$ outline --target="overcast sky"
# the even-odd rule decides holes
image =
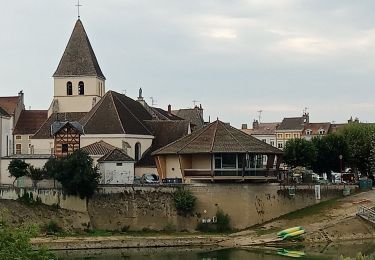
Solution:
[[[301,116],[303,108],[308,106],[312,122],[331,121],[344,122],[351,116],[358,117],[363,121],[375,121],[374,85],[375,81],[375,1],[369,0],[215,0],[192,0],[188,1],[166,0],[81,0],[81,18],[106,79],[106,88],[124,93],[136,99],[139,87],[143,87],[143,94],[150,103],[149,97],[154,97],[160,107],[166,109],[169,103],[173,109],[193,107],[193,100],[199,100],[205,110],[205,120],[218,118],[239,127],[243,123],[250,123],[262,108],[262,122],[281,121],[284,116]],[[52,76],[62,55],[77,18],[76,0],[13,0],[1,2],[2,12],[0,19],[1,36],[0,45],[1,96],[16,95],[20,89],[24,90],[26,106],[35,109],[47,109],[52,101],[53,91]]]

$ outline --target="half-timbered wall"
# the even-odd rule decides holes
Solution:
[[[70,154],[79,149],[80,149],[80,133],[79,131],[68,124],[58,132],[55,134],[54,145],[54,152],[56,157],[61,157],[66,156]]]

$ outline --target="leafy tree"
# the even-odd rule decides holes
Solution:
[[[176,209],[185,216],[193,212],[194,208],[195,208],[196,198],[189,190],[181,189],[179,189],[173,193],[173,198]]]
[[[371,124],[353,123],[345,127],[341,132],[347,144],[348,148],[348,163],[355,171],[359,170],[362,174],[367,175],[370,171],[370,161],[371,155],[372,141],[374,137],[375,131],[375,126]]]
[[[37,235],[37,231],[35,227],[23,228],[11,228],[4,223],[0,223],[0,259],[14,259],[37,260],[48,260],[57,259],[54,254],[44,249],[34,250],[30,242],[30,238]]]
[[[23,161],[19,159],[14,159],[9,163],[8,170],[10,174],[10,176],[15,178],[15,180],[13,182],[13,187],[15,182],[18,178],[28,175],[28,170],[29,164],[28,164]]]
[[[59,169],[54,173],[55,177],[62,185],[63,189],[67,194],[72,195],[77,195],[82,198],[91,198],[93,195],[99,183],[100,175],[97,168],[93,166],[93,162],[92,158],[82,151],[78,150],[64,158],[62,158],[50,163],[49,167],[53,169]]]
[[[42,180],[46,178],[46,172],[44,168],[38,168],[31,165],[29,165],[28,168],[27,176],[31,179],[33,183],[33,187],[35,188],[37,187],[37,183]]]
[[[44,168],[46,173],[45,177],[49,179],[53,179],[54,181],[54,187],[56,187],[56,185],[55,181],[59,173],[60,172],[61,172],[64,166],[63,165],[63,160],[60,160],[56,158],[51,158],[45,163]]]
[[[284,161],[285,163],[293,168],[299,166],[310,168],[316,159],[317,155],[317,153],[313,143],[304,139],[290,139],[286,144],[284,151]]]
[[[342,155],[343,157],[343,166],[345,161],[346,161],[348,157],[348,153],[347,144],[343,136],[336,134],[330,134],[323,137],[317,137],[312,139],[312,142],[316,150],[317,154],[316,160],[313,163],[312,168],[314,172],[322,174],[322,173],[326,173],[329,179],[331,179],[331,172],[340,172],[340,161],[339,156]]]

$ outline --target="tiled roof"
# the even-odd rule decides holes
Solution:
[[[51,132],[52,136],[55,136],[56,134],[57,133],[66,126],[69,125],[75,129],[81,134],[84,134],[83,128],[81,124],[75,121],[56,121],[52,123],[51,128]]]
[[[172,154],[185,154],[208,153],[243,153],[266,154],[282,154],[282,151],[243,132],[218,120],[214,122],[164,147],[154,152],[153,155]]]
[[[304,132],[303,134],[306,135],[306,130],[310,130],[312,131],[311,135],[319,135],[319,130],[323,129],[326,134],[329,132],[331,125],[331,123],[329,122],[324,122],[322,123],[309,123],[305,125]]]
[[[347,123],[336,123],[338,124],[334,123],[336,124],[331,124],[331,126],[329,132],[330,133],[335,133],[339,131],[348,125]]]
[[[0,97],[0,107],[4,110],[10,115],[14,115],[15,111],[21,97],[19,96],[11,96],[9,97]]]
[[[278,126],[277,130],[301,130],[301,132],[304,128],[304,120],[306,120],[302,117],[294,117],[292,118],[284,118],[280,125]]]
[[[96,76],[105,79],[105,77],[102,72],[99,65],[92,47],[83,25],[80,19],[78,19],[75,25],[72,33],[63,55],[58,66],[56,71],[53,76],[56,77],[79,76]]]
[[[4,109],[0,107],[0,116],[6,117],[10,117],[10,116]]]
[[[67,113],[53,113],[44,123],[34,135],[31,139],[51,139],[53,138],[51,134],[51,128],[52,124],[56,121],[78,121],[87,113],[85,112],[71,112]]]
[[[107,154],[113,150],[117,148],[116,147],[109,144],[101,140],[102,141],[96,142],[94,143],[81,148],[81,150],[85,152],[90,155],[100,155],[102,156]]]
[[[150,148],[145,152],[140,161],[136,162],[136,166],[140,166],[144,167],[147,166],[156,167],[155,161],[151,154],[158,149],[177,140],[182,137],[188,135],[189,131],[190,122],[186,120],[166,121],[168,120],[152,120],[148,121],[145,121],[152,133],[155,137]]]
[[[80,121],[84,128],[86,134],[128,134],[151,135],[151,133],[143,121],[152,119],[152,117],[139,102],[133,100],[125,95],[117,93],[113,91],[108,91],[89,113]]]
[[[198,129],[204,126],[204,120],[202,116],[201,108],[197,107],[189,109],[185,109],[173,110],[172,113],[179,117],[189,121],[196,126],[197,130]]]
[[[169,112],[160,108],[154,107],[149,107],[151,108],[153,112],[159,120],[185,120],[182,118],[177,116],[172,113],[167,113]]]
[[[48,115],[48,111],[46,110],[23,110],[21,113],[14,130],[12,134],[21,135],[27,134],[30,135],[35,134],[37,131],[43,124],[47,119]]]
[[[117,148],[113,150],[109,152],[109,153],[98,159],[98,162],[113,162],[130,161],[134,161],[134,159],[129,156],[123,151]]]
[[[276,122],[274,123],[259,123],[257,127],[253,129],[251,134],[254,135],[274,135],[276,132],[277,127],[281,124]]]

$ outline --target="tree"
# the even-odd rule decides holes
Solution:
[[[284,151],[284,162],[289,166],[293,168],[299,166],[310,168],[316,159],[317,155],[316,150],[312,142],[308,141],[304,139],[290,139],[286,144]]]
[[[63,169],[63,160],[60,160],[56,158],[51,158],[45,163],[44,167],[46,175],[44,176],[49,179],[53,179],[54,181],[54,187],[56,187],[56,185],[55,181],[60,171],[61,172]]]
[[[13,182],[13,187],[15,182],[18,178],[28,175],[28,170],[29,164],[28,164],[23,161],[19,159],[14,159],[9,163],[8,170],[10,174],[10,177],[14,177],[15,179]]]
[[[55,178],[62,184],[63,189],[67,194],[72,195],[77,195],[82,198],[91,198],[93,195],[99,183],[100,174],[99,173],[97,167],[93,167],[93,162],[92,158],[82,151],[78,150],[64,158],[58,159],[53,162],[49,162],[49,167],[56,170],[55,174]]]
[[[317,154],[316,160],[313,163],[312,168],[314,172],[322,174],[322,173],[326,173],[328,178],[331,179],[331,172],[340,172],[340,158],[339,160],[340,154],[343,158],[343,164],[347,160],[348,156],[348,151],[346,141],[342,135],[334,134],[330,134],[322,137],[316,137],[311,140],[316,150]]]
[[[46,175],[46,172],[44,168],[38,168],[31,165],[29,165],[28,168],[27,176],[31,179],[33,183],[33,187],[35,188],[37,187],[37,183],[42,180],[45,179]]]
[[[54,254],[44,249],[34,250],[30,242],[30,238],[37,235],[37,231],[35,227],[21,228],[12,228],[4,223],[0,223],[0,259],[14,259],[37,260],[48,260],[57,259]]]

